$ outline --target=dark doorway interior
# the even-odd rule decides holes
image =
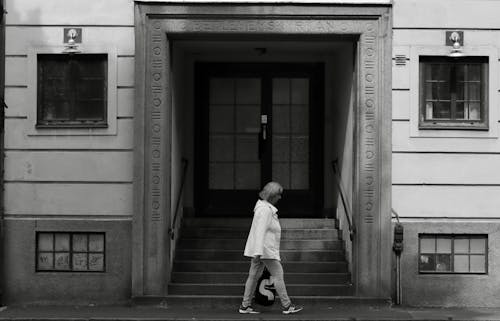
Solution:
[[[196,120],[195,204],[197,216],[213,216],[248,217],[256,200],[259,189],[267,182],[273,180],[281,183],[285,190],[280,206],[280,217],[318,217],[322,216],[323,200],[323,130],[324,92],[324,63],[196,63],[195,68],[195,114]]]

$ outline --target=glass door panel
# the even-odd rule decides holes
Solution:
[[[286,190],[306,190],[310,189],[309,174],[310,157],[309,146],[309,78],[274,78],[272,82],[272,132],[272,180],[280,182]]]
[[[261,95],[261,80],[257,78],[210,78],[209,83],[210,102],[209,107],[209,129],[208,133],[209,147],[209,176],[209,190],[259,190],[261,183],[261,164],[258,154],[259,141],[258,134],[260,129]]]

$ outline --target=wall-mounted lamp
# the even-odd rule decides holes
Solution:
[[[447,44],[448,46],[451,42],[452,49],[448,55],[450,57],[458,58],[456,57],[463,57],[464,55],[462,45],[463,47],[463,32],[459,31],[454,31],[452,32],[448,31],[446,32],[447,40]]]
[[[78,45],[79,41],[81,44],[81,28],[65,28],[64,31],[64,35],[65,49],[62,51],[65,53],[78,53],[82,51],[78,49]]]

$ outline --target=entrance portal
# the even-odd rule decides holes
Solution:
[[[196,207],[198,216],[243,216],[248,217],[260,188],[271,180],[279,182],[284,186],[286,196],[280,202],[280,217],[313,217],[321,215],[323,176],[322,145],[323,131],[323,63],[197,63],[196,68],[196,79],[197,157],[197,182]]]
[[[391,285],[391,110],[391,2],[384,0],[358,5],[353,1],[308,4],[252,3],[228,3],[213,5],[190,2],[135,0],[135,66],[134,155],[134,197],[132,279],[133,297],[161,297],[168,294],[168,284],[179,223],[177,211],[182,192],[181,148],[185,147],[178,138],[190,123],[180,113],[186,109],[181,100],[185,96],[189,101],[192,95],[177,95],[188,87],[178,79],[193,76],[191,72],[182,73],[175,68],[174,43],[180,40],[203,42],[212,40],[249,41],[299,40],[312,45],[318,41],[330,42],[342,39],[353,41],[352,64],[341,66],[351,68],[351,82],[345,84],[352,88],[352,108],[348,109],[353,130],[344,130],[352,133],[352,157],[343,163],[351,166],[352,210],[356,233],[350,246],[352,255],[353,296],[389,298]],[[206,136],[203,166],[205,173],[191,179],[196,189],[199,184],[196,180],[204,177],[204,191],[195,191],[196,199],[200,195],[210,196],[210,191],[225,192],[256,191],[255,186],[268,179],[275,179],[288,186],[289,192],[298,191],[305,199],[310,195],[321,195],[305,203],[307,208],[328,207],[334,196],[326,195],[327,183],[323,193],[315,187],[314,178],[332,174],[325,170],[335,157],[327,141],[316,151],[315,135],[334,131],[332,119],[338,115],[331,111],[330,121],[325,117],[325,127],[317,133],[312,130],[317,124],[313,119],[322,115],[315,113],[313,74],[293,74],[293,67],[284,74],[268,75],[261,66],[261,71],[248,76],[239,74],[221,75],[208,73],[203,88],[208,91],[205,101],[205,124],[202,117],[197,118],[196,130],[203,130]],[[260,88],[260,105],[236,103],[241,79],[249,82],[240,89]],[[307,107],[294,108],[293,100],[281,105],[273,103],[274,91],[289,97],[296,93],[309,94]],[[299,125],[309,124],[309,129],[288,127],[281,132],[275,130],[280,126],[274,122],[288,119],[293,126],[294,110],[296,114],[310,118]],[[232,132],[219,132],[226,123],[219,124],[209,120],[227,112],[232,114]],[[232,108],[220,104],[226,90],[218,89],[229,78],[233,89],[228,96],[233,98]],[[232,141],[232,153],[219,150],[225,140]],[[277,90],[285,85],[302,87],[303,91]],[[206,197],[202,207],[208,209],[216,198]],[[196,155],[192,159],[196,168],[200,160]],[[316,172],[316,164],[322,164],[323,172]],[[332,88],[325,85],[327,96],[332,94]],[[327,83],[333,72],[324,73]],[[245,94],[242,99],[256,98],[251,94]],[[247,61],[271,62],[262,58]],[[245,123],[252,118],[257,125]],[[235,153],[242,145],[245,152]],[[292,149],[304,148],[295,154]],[[321,153],[324,160],[316,162]],[[253,156],[245,153],[254,150]],[[286,194],[285,199],[295,199]],[[225,201],[233,198],[222,196]],[[272,60],[279,63],[286,60]]]

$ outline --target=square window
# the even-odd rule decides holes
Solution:
[[[57,54],[38,54],[37,59],[37,128],[78,127],[82,128],[97,127],[107,127],[107,54],[77,54],[73,55]]]
[[[474,57],[454,58],[430,56],[420,56],[420,114],[419,129],[488,129],[488,108],[487,104],[488,86],[488,57]]]
[[[483,235],[456,235],[450,234],[446,235],[430,234],[421,234],[419,237],[419,273],[487,273],[487,236]]]

